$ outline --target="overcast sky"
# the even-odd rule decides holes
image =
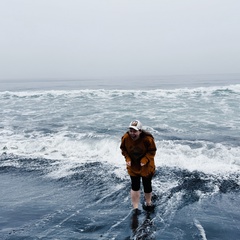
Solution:
[[[0,79],[75,79],[135,76],[151,76],[185,74],[207,74],[240,73],[240,0],[83,0],[0,0]]]

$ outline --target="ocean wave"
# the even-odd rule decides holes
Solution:
[[[116,139],[102,138],[104,139],[94,138],[69,139],[61,135],[57,136],[49,136],[39,137],[35,139],[9,140],[4,144],[0,145],[2,154],[12,154],[26,159],[30,158],[56,160],[62,162],[62,168],[61,166],[57,168],[57,175],[61,174],[66,175],[71,173],[70,169],[74,166],[91,162],[98,162],[110,164],[110,166],[115,166],[122,175],[125,170],[125,162],[120,150],[120,140]],[[225,174],[238,172],[240,169],[240,159],[239,161],[240,150],[239,146],[228,146],[218,143],[202,141],[170,140],[165,140],[161,141],[157,140],[156,143],[158,149],[155,159],[157,167],[166,166],[173,167],[177,167],[182,169],[186,169],[190,171],[200,171],[206,173]]]
[[[134,89],[134,90],[129,89],[123,90],[114,89],[110,90],[104,89],[93,89],[71,90],[35,90],[29,91],[31,90],[25,91],[4,91],[0,92],[0,97],[4,99],[17,98],[36,98],[47,97],[49,98],[62,96],[79,97],[84,96],[82,97],[87,97],[92,98],[90,97],[111,98],[122,97],[128,95],[134,94],[134,96],[139,96],[139,95],[143,96],[147,94],[156,95],[159,97],[163,97],[167,96],[176,95],[176,96],[185,94],[194,95],[200,94],[205,95],[213,94],[217,95],[240,94],[240,84],[230,84],[232,85],[218,86],[205,87],[189,88],[188,87],[173,89],[165,89],[143,90],[138,90]]]

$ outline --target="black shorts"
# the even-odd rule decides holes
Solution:
[[[139,191],[140,189],[140,182],[141,178],[142,178],[142,182],[145,194],[146,193],[151,193],[152,191],[152,185],[151,180],[152,182],[152,177],[141,177],[130,176],[131,180],[131,189],[134,191]]]

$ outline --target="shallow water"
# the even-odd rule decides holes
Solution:
[[[0,234],[2,239],[237,239],[240,229],[239,200],[239,186],[237,182],[237,176],[230,176],[226,179],[197,172],[184,171],[180,169],[164,168],[159,169],[154,179],[154,199],[156,206],[155,213],[148,214],[143,211],[139,216],[134,216],[131,212],[129,194],[129,182],[127,178],[123,180],[110,175],[105,178],[103,173],[109,166],[97,163],[86,164],[76,168],[73,175],[58,179],[49,179],[43,171],[33,171],[31,162],[18,168],[2,168],[0,177],[1,183],[1,230]],[[40,165],[42,160],[36,160]],[[43,165],[47,166],[44,160]]]

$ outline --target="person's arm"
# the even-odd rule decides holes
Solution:
[[[125,144],[125,137],[123,136],[122,138],[120,147],[122,155],[125,157],[125,160],[128,166],[129,165],[130,167],[131,163],[131,159],[129,155],[128,154]]]
[[[146,140],[145,145],[147,149],[147,151],[144,157],[142,158],[140,163],[142,167],[143,166],[146,165],[148,162],[153,161],[154,161],[154,157],[156,153],[156,146],[153,138],[152,137],[148,137],[147,142]]]

